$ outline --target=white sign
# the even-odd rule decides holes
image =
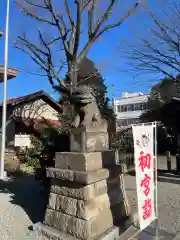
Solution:
[[[15,135],[15,144],[14,142],[15,147],[30,147],[31,142],[30,139],[30,135],[27,135],[23,134],[25,135],[17,134],[19,135]]]
[[[140,229],[142,230],[151,224],[151,222],[155,220],[155,215],[154,192],[154,186],[155,188],[154,179],[154,136],[153,132],[154,130],[154,125],[136,125],[132,126],[132,130],[133,128],[134,148],[135,165],[136,175],[137,196],[138,206],[138,210]]]

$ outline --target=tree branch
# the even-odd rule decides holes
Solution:
[[[105,26],[101,31],[100,28],[103,24],[106,19],[108,18],[109,14],[111,11],[115,3],[115,0],[111,0],[111,2],[104,14],[100,21],[95,28],[95,29],[92,34],[92,35],[89,40],[86,44],[83,49],[79,55],[78,60],[80,63],[81,59],[83,59],[86,54],[88,50],[92,45],[94,42],[98,40],[101,35],[111,29],[119,27],[125,20],[135,12],[137,8],[140,4],[142,1],[143,0],[138,0],[134,6],[122,17],[120,19],[117,23]]]
[[[93,26],[94,22],[93,24],[94,18],[94,11],[96,0],[92,0],[92,5],[90,9],[88,11],[88,33],[89,39],[92,35],[93,30]]]
[[[120,19],[117,23],[109,25],[103,28],[97,35],[95,39],[95,41],[105,32],[113,28],[117,28],[118,27],[126,20],[127,20],[127,18],[131,16],[136,10],[138,6],[139,6],[142,1],[143,0],[138,0],[130,10],[121,18]]]
[[[23,1],[30,5],[38,8],[45,9],[46,11],[47,7],[42,5],[36,4],[31,0],[25,0]],[[20,4],[20,0],[16,0],[17,4]]]
[[[25,38],[19,37],[18,36],[19,42],[20,40],[19,44],[22,43],[21,45],[26,47],[29,51],[27,51],[22,47],[18,46],[18,41],[15,46],[15,47],[19,49],[31,57],[31,59],[43,69],[48,77],[49,82],[53,88],[55,85],[53,81],[53,78],[57,78],[55,79],[59,82],[61,82],[61,80],[54,69],[52,61],[52,54],[48,44],[45,41],[40,31],[37,33],[39,34],[39,38],[44,47],[47,51],[43,51],[43,50],[37,47],[37,45],[33,44],[24,37]],[[44,55],[45,59],[43,57]]]
[[[56,26],[56,23],[51,21],[48,19],[42,18],[38,16],[27,10],[26,6],[25,8],[22,4],[20,4],[19,0],[16,0],[17,3],[23,12],[26,16],[29,16],[37,20],[37,21],[47,23],[53,26]],[[30,1],[25,0],[24,1],[30,5],[35,5],[31,3],[28,2]],[[46,9],[47,9],[47,7],[43,8]],[[38,6],[39,8],[39,5]]]
[[[83,10],[82,6],[82,2],[81,4],[80,1],[77,1],[77,10],[76,25],[75,40],[74,44],[73,57],[74,58],[73,61],[76,59],[79,46],[80,42],[80,32],[81,22],[82,8]]]
[[[53,9],[51,2],[51,0],[46,0],[48,5],[48,8],[50,12],[51,13],[54,20],[59,31],[60,35],[63,40],[63,42],[62,40],[63,44],[67,60],[67,63],[71,57],[72,59],[72,56],[69,51],[69,47],[67,39],[67,34],[69,33],[65,32],[65,30],[60,23],[59,19],[58,18]]]
[[[173,78],[180,73],[180,33],[179,22],[180,18],[175,18],[173,14],[172,22],[165,23],[157,18],[153,12],[151,8],[147,7],[148,12],[153,21],[154,26],[149,29],[152,37],[154,37],[152,41],[148,39],[140,38],[143,43],[143,46],[139,44],[136,48],[131,47],[127,58],[131,60],[130,65],[136,67],[135,70],[145,74],[148,71],[161,73],[165,75]],[[178,11],[176,9],[172,11]],[[131,69],[134,71],[134,68]],[[166,16],[167,18],[167,13]]]
[[[96,25],[92,34],[92,36],[90,36],[90,39],[94,37],[95,35],[96,37],[96,35],[105,21],[106,20],[108,19],[109,15],[115,4],[116,0],[110,0],[110,3],[108,7],[98,23]]]
[[[53,65],[53,60],[54,54],[51,54],[56,50],[52,47],[55,42],[58,43],[63,44],[63,51],[64,51],[68,67],[68,73],[70,81],[70,85],[77,84],[77,67],[81,61],[86,55],[91,46],[100,38],[102,34],[113,28],[120,26],[127,18],[133,14],[139,5],[143,0],[135,0],[136,4],[122,17],[114,24],[108,24],[109,15],[110,15],[115,7],[116,0],[108,0],[108,4],[100,19],[95,22],[95,13],[97,3],[98,5],[98,0],[76,0],[72,1],[72,6],[76,12],[76,17],[71,12],[70,5],[68,0],[63,0],[64,7],[63,11],[60,9],[58,14],[58,6],[61,6],[61,4],[56,4],[51,0],[42,0],[42,5],[35,0],[23,0],[27,5],[36,8],[36,10],[40,10],[45,11],[45,16],[50,16],[48,20],[48,17],[43,18],[41,14],[34,12],[30,9],[26,8],[24,4],[19,3],[20,0],[16,0],[26,15],[31,17],[35,19],[40,22],[48,23],[49,25],[54,27],[53,29],[57,30],[59,36],[55,37],[48,41],[45,41],[43,34],[39,31],[39,40],[41,44],[41,48],[36,45],[30,42],[25,38],[19,37],[19,39],[26,49],[21,50],[30,53],[32,59],[46,72],[49,78],[49,81],[53,87],[54,83],[53,84],[54,77],[60,83],[58,74],[63,64],[61,63],[60,67],[57,72],[57,66]],[[88,32],[87,42],[83,45],[80,54],[79,51],[81,40],[81,29],[83,25],[84,18],[84,14],[86,14],[88,19],[88,25],[87,34]]]
[[[74,21],[69,8],[68,1],[69,0],[64,0],[65,5],[65,9],[68,17],[71,25],[72,27],[72,29],[75,25]]]

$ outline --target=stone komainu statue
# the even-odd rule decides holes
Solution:
[[[70,102],[74,107],[75,116],[73,121],[72,123],[72,127],[77,128],[81,126],[88,126],[100,123],[101,121],[101,116],[96,100],[93,87],[89,85],[80,85],[76,87],[75,87],[72,93],[70,93],[70,89],[68,90],[62,89],[62,87],[60,91],[65,93],[69,95]]]
[[[101,119],[100,112],[97,105],[95,96],[93,93],[93,88],[87,85],[81,85],[83,86],[76,87],[74,92],[73,92],[71,97],[71,101],[74,106],[75,114],[76,114],[74,120],[72,124],[72,127],[87,126],[91,125],[92,124],[100,123]]]

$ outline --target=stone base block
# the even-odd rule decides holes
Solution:
[[[87,185],[77,183],[73,182],[65,181],[58,179],[53,178],[51,179],[51,183],[50,192],[61,195],[67,196],[78,199],[85,200],[89,200],[95,198],[99,196],[107,193],[114,190],[115,189],[119,189],[120,192],[120,178],[119,176],[108,179],[100,180],[100,181]]]
[[[131,224],[131,219],[129,218],[125,220],[124,220],[122,225],[120,226],[122,227],[114,226],[110,228],[101,235],[98,237],[93,240],[128,240],[136,231],[137,233],[137,229],[134,229],[132,225]],[[36,232],[38,236],[38,239],[36,240],[79,240],[79,239],[75,237],[68,234],[62,232],[54,228],[41,223],[37,223],[36,225],[35,223],[34,229]],[[132,227],[133,229],[135,231],[132,231]]]
[[[84,127],[71,129],[71,135],[70,139],[71,145],[71,152],[92,152],[108,150],[109,148],[109,138],[107,130],[107,123],[106,121],[102,121],[101,125]]]
[[[122,170],[121,166],[116,166],[109,169],[105,169],[105,168],[95,170],[86,172],[80,171],[74,171],[66,169],[50,168],[47,169],[47,177],[52,178],[60,179],[62,180],[74,182],[84,184],[89,184],[94,183],[101,180],[106,179],[107,179],[113,176],[114,177],[118,176],[121,174]]]
[[[48,225],[43,224],[40,222],[39,222],[35,224],[34,229],[36,232],[38,236],[37,240],[78,240],[78,239],[74,237],[60,231],[52,227],[46,226]]]
[[[54,210],[47,209],[44,223],[49,226],[52,227],[56,228],[56,229],[80,239],[85,240],[93,239],[98,237],[114,225],[120,223],[126,215],[125,210],[124,203],[122,202],[115,205],[110,209],[106,209],[103,211],[101,211],[99,215],[93,218],[88,221],[77,218]]]
[[[98,216],[100,213],[106,209],[110,209],[113,206],[118,203],[122,203],[123,199],[122,191],[118,188],[110,192],[99,196],[88,201],[80,200],[73,198],[52,193],[50,193],[49,201],[49,205],[48,208],[76,217],[81,219],[88,220]]]
[[[78,171],[85,171],[83,172],[92,171],[98,169],[105,168],[103,167],[115,165],[116,161],[115,160],[115,151],[109,150],[108,151],[96,152],[87,153],[69,152],[58,152],[56,153],[55,162],[55,166],[56,168],[73,170]]]

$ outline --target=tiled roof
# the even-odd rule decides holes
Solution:
[[[18,70],[17,70],[13,68],[8,68],[8,78],[7,76],[8,80],[13,78],[17,77],[18,73]],[[4,66],[2,65],[0,65],[0,82],[3,82],[4,72]]]
[[[19,97],[14,98],[10,98],[7,100],[7,104],[10,105],[15,105],[25,102],[32,100],[39,97],[43,99],[46,102],[54,109],[59,112],[63,111],[62,110],[60,104],[59,104],[54,100],[46,93],[42,90],[39,91],[34,93]],[[0,107],[2,104],[1,102]]]
[[[15,104],[15,105],[25,101],[31,100],[31,99],[39,96],[43,94],[44,93],[42,90],[34,93],[19,97],[11,98],[10,97],[7,101],[7,104]]]

